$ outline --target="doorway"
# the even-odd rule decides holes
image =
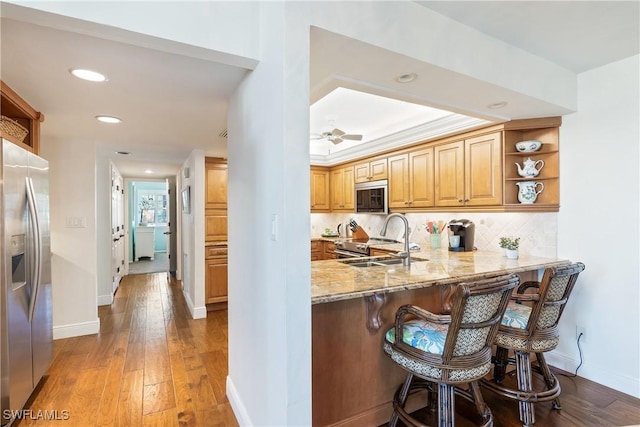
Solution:
[[[175,192],[171,188],[171,181],[166,179],[152,180],[131,179],[126,182],[128,225],[129,230],[127,243],[128,251],[128,274],[140,274],[164,272],[175,275],[175,263],[171,263],[172,241],[176,233],[172,233],[171,219],[175,212]]]

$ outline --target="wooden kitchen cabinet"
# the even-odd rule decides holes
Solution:
[[[227,241],[227,165],[226,160],[217,158],[206,157],[205,162],[205,242],[218,241]]]
[[[205,161],[206,189],[205,208],[210,209],[227,209],[227,179],[228,175],[227,168],[227,161],[222,159],[206,157]]]
[[[311,261],[315,261],[324,259],[323,258],[323,242],[319,240],[312,240],[311,243]]]
[[[435,206],[441,207],[480,206],[493,206],[502,204],[502,140],[500,131],[436,146],[434,150],[435,192]]]
[[[310,202],[311,212],[330,212],[331,208],[330,193],[330,173],[327,168],[311,167],[310,186]]]
[[[323,255],[322,259],[326,260],[333,259],[337,259],[337,254],[336,256],[335,251],[336,247],[335,242],[326,241],[323,241]]]
[[[426,208],[434,206],[434,190],[433,147],[427,147],[410,151],[406,153],[394,156],[388,158],[389,176],[389,208],[395,211],[403,211],[412,208]]]
[[[37,111],[7,85],[2,81],[0,81],[0,111],[2,115],[15,121],[29,132],[21,141],[14,136],[0,130],[0,138],[6,139],[23,148],[36,154],[40,154],[40,123],[44,121],[44,115]]]
[[[539,119],[539,121],[519,121],[510,124],[504,132],[505,161],[504,166],[504,204],[510,210],[522,210],[557,211],[559,207],[559,120],[554,121]],[[544,190],[538,195],[534,204],[521,205],[518,199],[518,188],[516,182],[530,181],[541,182],[544,186]],[[524,161],[529,158],[533,161],[543,160],[544,164],[535,178],[523,178],[518,173],[516,162],[522,166]],[[515,148],[515,143],[528,140],[538,140],[542,142],[541,148],[537,152],[526,153],[518,152]]]
[[[388,176],[387,171],[387,158],[381,158],[354,165],[354,177],[355,183],[359,183],[387,179]]]
[[[331,170],[331,211],[354,211],[355,207],[354,202],[355,185],[354,180],[354,166],[349,166],[345,167],[341,167]]]
[[[206,304],[214,304],[227,302],[228,296],[228,253],[226,247],[208,247],[204,249],[206,253],[205,258],[206,269],[205,272],[205,282],[206,286],[205,293],[205,300]]]

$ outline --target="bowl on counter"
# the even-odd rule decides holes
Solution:
[[[538,140],[527,140],[525,141],[521,141],[515,144],[515,147],[517,151],[522,152],[533,152],[538,151],[541,147],[542,143]]]

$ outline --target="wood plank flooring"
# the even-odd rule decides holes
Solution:
[[[536,421],[533,427],[605,427],[640,426],[640,400],[612,389],[579,377],[572,377],[566,372],[551,368],[560,382],[562,391],[560,398],[562,410],[553,410],[551,402],[535,403],[535,413]],[[482,388],[481,392],[494,417],[494,427],[522,427],[519,418],[517,402],[503,398],[489,390]],[[480,419],[476,414],[474,405],[456,395],[455,409],[456,413],[455,422],[457,427],[468,427],[480,425]],[[418,420],[429,425],[437,425],[437,414],[422,408],[413,414]],[[544,390],[540,377],[534,375],[534,389]],[[515,375],[505,378],[505,385],[515,386]],[[397,426],[403,426],[401,421]]]
[[[123,280],[112,305],[99,307],[100,334],[54,341],[54,360],[45,380],[27,406],[29,415],[13,426],[49,425],[70,426],[172,426],[191,427],[202,426],[225,427],[238,425],[225,394],[225,384],[227,373],[227,310],[208,313],[207,319],[192,320],[188,312],[178,281],[168,282],[164,273],[126,276]]]
[[[54,360],[46,378],[27,405],[31,415],[13,426],[140,426],[229,427],[238,425],[225,394],[225,384],[227,373],[227,311],[209,312],[206,319],[191,320],[178,281],[167,282],[165,273],[126,276],[123,281],[112,305],[99,307],[101,329],[99,334],[54,341]],[[561,401],[564,408],[560,411],[552,410],[550,402],[536,404],[536,427],[619,426],[640,425],[640,400],[579,377],[571,378],[559,374],[562,390]],[[517,403],[501,398],[487,390],[482,393],[494,413],[495,427],[519,427]],[[456,426],[461,427],[474,426],[474,407],[465,401],[456,400]],[[422,409],[418,416],[436,426],[433,415]]]

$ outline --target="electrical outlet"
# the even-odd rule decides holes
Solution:
[[[578,339],[579,338],[581,343],[585,343],[586,341],[586,328],[582,326],[578,326],[577,324],[576,329],[576,339]]]

